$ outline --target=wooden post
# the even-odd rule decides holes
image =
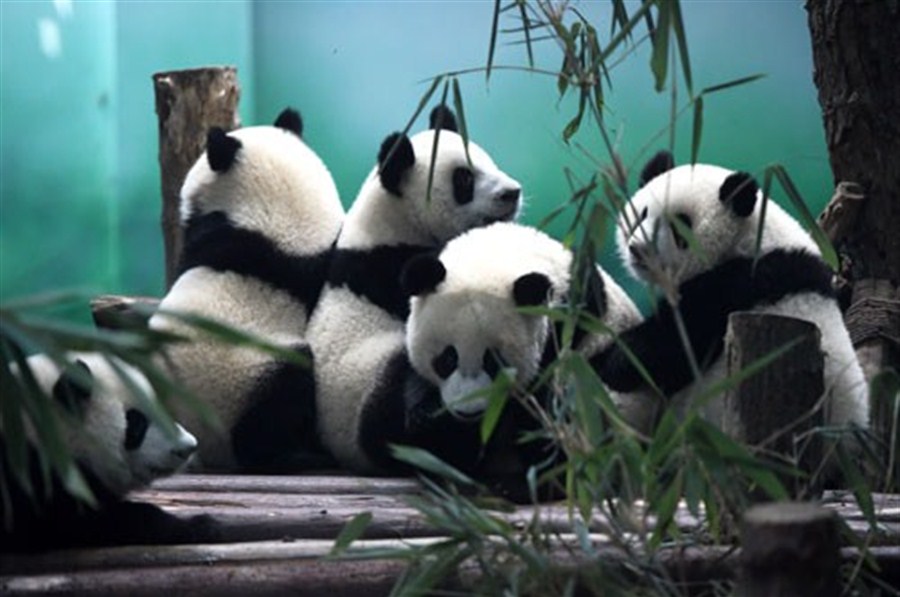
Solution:
[[[799,319],[757,312],[739,312],[730,314],[726,336],[726,356],[729,376],[745,369],[755,361],[793,342],[798,342],[782,356],[731,390],[724,396],[725,417],[722,423],[724,431],[733,437],[765,451],[790,458],[802,449],[799,467],[808,473],[815,471],[822,458],[822,445],[818,435],[807,433],[823,423],[822,409],[816,407],[824,392],[824,360],[820,348],[820,333],[815,324]],[[804,480],[785,479],[796,496],[803,488]],[[802,435],[803,441],[795,442]]]
[[[159,156],[163,202],[161,222],[164,240],[166,288],[170,288],[174,282],[181,245],[181,233],[179,213],[179,200],[180,188],[189,169],[205,149],[206,133],[211,126],[219,126],[229,131],[241,125],[237,109],[240,93],[236,67],[224,66],[155,73],[153,78],[159,129]]]
[[[742,526],[742,565],[736,594],[743,597],[838,597],[841,593],[839,538],[836,512],[811,503],[782,503],[759,504],[746,512]]]

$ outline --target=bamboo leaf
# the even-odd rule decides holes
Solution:
[[[361,537],[365,530],[372,520],[372,516],[371,512],[362,512],[353,517],[342,529],[336,539],[329,553],[330,556],[337,556],[343,554],[352,543]]]
[[[496,391],[491,391],[489,394],[488,406],[483,416],[480,426],[480,437],[482,444],[487,444],[494,431],[508,400],[508,393],[505,388],[498,387]],[[504,376],[498,375],[491,387],[496,386],[499,379]]]
[[[464,107],[458,79],[458,77],[453,77],[453,94],[454,106],[457,116],[458,132],[462,138],[467,162],[470,168],[474,168],[469,151],[469,140],[468,127],[466,121]]]
[[[675,36],[679,51],[679,55],[681,62],[686,85],[688,92],[692,97],[693,93],[692,77],[689,54],[687,46],[687,38],[682,17],[680,0],[671,0],[665,3],[670,6],[671,16],[671,25]]]
[[[661,2],[657,4],[658,10],[658,23],[655,34],[653,38],[653,44],[650,65],[655,78],[655,89],[658,93],[664,89],[668,65],[669,34],[671,18],[671,2]]]
[[[701,91],[700,95],[706,95],[750,83],[763,78],[767,75],[764,74],[756,74],[740,78],[705,88]]]
[[[836,251],[828,238],[819,226],[816,219],[810,212],[806,204],[792,180],[783,166],[777,164],[770,167],[775,177],[779,182],[786,193],[789,200],[798,213],[801,224],[808,230],[821,251],[823,260],[835,271],[839,268],[839,262]]]
[[[691,165],[697,164],[702,134],[703,122],[703,98],[700,96],[694,100],[693,127],[691,151]]]
[[[493,63],[498,33],[499,16],[501,11],[500,0],[495,0],[494,7],[491,31],[486,69],[486,81],[489,81]]]
[[[438,154],[437,151],[442,127],[438,126],[434,129],[433,141],[427,179],[426,194],[426,203],[430,203],[431,199],[431,194],[436,163]],[[445,107],[449,89],[449,80],[446,79],[443,90],[440,105]]]
[[[457,469],[444,462],[427,451],[414,447],[398,445],[391,445],[390,447],[393,457],[400,461],[414,466],[419,469],[436,474],[443,478],[447,479],[460,484],[477,487],[478,483]]]
[[[531,35],[530,33],[531,27],[530,21],[527,12],[525,0],[516,0],[516,4],[520,11],[520,16],[523,22],[523,26],[528,59],[529,68],[534,68],[534,60]]]

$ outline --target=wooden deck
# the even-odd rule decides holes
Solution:
[[[385,546],[437,540],[441,532],[429,525],[418,512],[407,504],[406,497],[421,491],[416,480],[333,476],[286,477],[182,475],[158,482],[149,489],[133,494],[133,499],[152,503],[181,518],[207,513],[217,521],[217,534],[192,545],[111,547],[60,551],[34,555],[0,555],[0,595],[74,595],[87,593],[101,595],[254,595],[275,594],[351,596],[386,595],[403,569],[401,562],[384,560],[362,561],[324,559],[345,523],[363,511],[374,515],[360,544]],[[881,528],[874,534],[853,501],[838,494],[825,494],[825,506],[836,509],[854,533],[870,542],[874,558],[882,565],[884,581],[900,588],[900,495],[876,495],[876,507]],[[682,549],[661,557],[683,577],[708,581],[734,578],[740,555],[720,547]],[[568,529],[566,508],[559,506],[541,506],[539,516],[565,541]],[[524,525],[535,513],[534,507],[523,507],[505,516]],[[599,518],[591,524],[592,539],[602,549],[604,521]],[[687,529],[699,523],[684,510],[678,514],[678,524]],[[846,560],[855,556],[855,549],[848,547],[841,554]]]

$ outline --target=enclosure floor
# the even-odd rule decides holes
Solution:
[[[275,594],[346,596],[386,595],[405,566],[399,561],[327,558],[342,527],[358,513],[369,512],[373,515],[360,546],[383,547],[435,542],[442,534],[408,503],[408,497],[422,493],[418,482],[412,479],[374,478],[334,475],[291,477],[257,476],[177,475],[131,495],[130,499],[154,504],[176,516],[186,518],[205,513],[216,521],[215,535],[197,537],[193,544],[83,548],[25,555],[0,553],[0,595],[66,595],[89,594],[118,595],[252,595]],[[875,495],[880,532],[873,533],[852,498],[843,494],[826,493],[824,505],[836,509],[852,531],[870,542],[886,582],[900,586],[900,495]],[[733,578],[740,558],[738,551],[714,546],[661,554],[667,565],[683,577],[705,582]],[[520,507],[507,513],[493,512],[523,529],[537,515],[562,544],[576,540],[569,531],[567,506],[560,504]],[[589,526],[596,550],[613,549],[603,534],[606,524],[599,516]],[[685,530],[696,527],[699,522],[682,507],[677,516],[678,525]],[[846,548],[844,559],[853,557],[853,548]]]

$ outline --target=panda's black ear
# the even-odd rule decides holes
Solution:
[[[279,115],[275,121],[274,126],[288,131],[293,133],[298,137],[302,138],[303,126],[302,118],[299,112],[292,108],[285,108]]]
[[[675,164],[673,154],[666,150],[661,150],[654,155],[647,163],[641,171],[639,182],[639,186],[643,187],[652,179],[674,168]]]
[[[400,185],[403,175],[415,164],[415,154],[409,138],[404,133],[394,132],[383,141],[378,154],[379,176],[383,187],[396,196],[402,196]]]
[[[745,218],[752,214],[755,204],[759,187],[755,179],[749,174],[745,172],[735,172],[727,177],[720,188],[719,193],[720,200],[731,209],[733,213],[739,217]]]
[[[222,173],[228,171],[235,161],[236,156],[238,151],[242,145],[238,139],[228,136],[224,129],[217,127],[213,127],[208,131],[207,138],[207,157],[210,168],[215,172]]]
[[[430,115],[429,121],[431,129],[440,129],[454,132],[458,132],[457,124],[455,115],[445,104],[438,104],[432,111]]]
[[[516,305],[520,307],[529,306],[537,306],[545,304],[548,300],[552,284],[549,278],[544,274],[537,272],[525,274],[516,279],[513,285],[513,298]]]
[[[433,292],[446,277],[446,269],[440,260],[433,254],[416,255],[406,263],[401,272],[401,286],[406,296],[418,296]]]
[[[90,399],[93,386],[93,377],[90,369],[85,362],[79,359],[72,366],[63,371],[52,389],[53,396],[69,413],[79,416],[83,414]]]

